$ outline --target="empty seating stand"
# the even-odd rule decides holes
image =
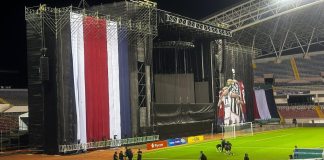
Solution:
[[[3,133],[8,132],[14,130],[18,130],[19,126],[18,121],[18,117],[16,116],[10,115],[6,115],[2,114],[1,116],[0,114],[0,131]]]
[[[277,108],[282,117],[286,119],[301,118],[319,118],[319,117],[315,110],[313,106],[282,106]]]

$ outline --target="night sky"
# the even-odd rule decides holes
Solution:
[[[6,5],[2,5],[1,12],[1,36],[0,69],[0,85],[10,85],[14,88],[27,88],[27,73],[26,36],[24,14],[24,6],[37,6],[41,3],[51,7],[61,7],[71,5],[76,6],[79,4],[79,0],[12,0],[6,1]],[[158,4],[158,8],[192,18],[199,19],[230,6],[241,1],[242,0],[155,0]],[[114,2],[113,0],[86,0],[91,5]]]

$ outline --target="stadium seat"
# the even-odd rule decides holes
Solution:
[[[310,105],[306,105],[304,106],[282,106],[278,107],[278,110],[283,117],[288,119],[297,118],[319,118],[317,113],[316,112],[314,108],[315,107]]]

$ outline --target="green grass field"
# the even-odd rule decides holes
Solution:
[[[324,127],[319,127],[317,128],[295,128],[276,130],[258,133],[257,133],[252,136],[237,137],[236,139],[228,139],[232,144],[232,151],[235,155],[227,155],[223,153],[216,151],[216,144],[220,143],[219,139],[215,140],[205,141],[200,143],[183,145],[182,146],[170,147],[154,151],[148,152],[143,154],[143,159],[148,160],[198,160],[199,156],[199,152],[202,150],[206,155],[209,160],[243,160],[244,154],[247,153],[249,154],[250,160],[287,160],[289,154],[292,154],[295,144],[300,148],[324,148]]]

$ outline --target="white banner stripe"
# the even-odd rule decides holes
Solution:
[[[86,109],[85,86],[84,63],[84,48],[83,25],[83,16],[80,14],[72,13],[72,11],[70,15],[71,30],[71,34],[72,52],[74,81],[75,99],[76,103],[77,125],[77,139],[80,140],[80,143],[87,143],[86,122]]]
[[[107,21],[107,41],[108,63],[108,70],[109,102],[109,116],[110,122],[109,120],[110,128],[110,135],[113,140],[115,134],[116,136],[117,134],[117,139],[121,139],[121,125],[120,104],[120,96],[119,71],[119,67],[118,46],[118,37],[117,22]]]
[[[261,119],[271,119],[271,117],[267,103],[266,99],[265,92],[264,90],[255,90],[255,95],[257,106],[259,113]]]

